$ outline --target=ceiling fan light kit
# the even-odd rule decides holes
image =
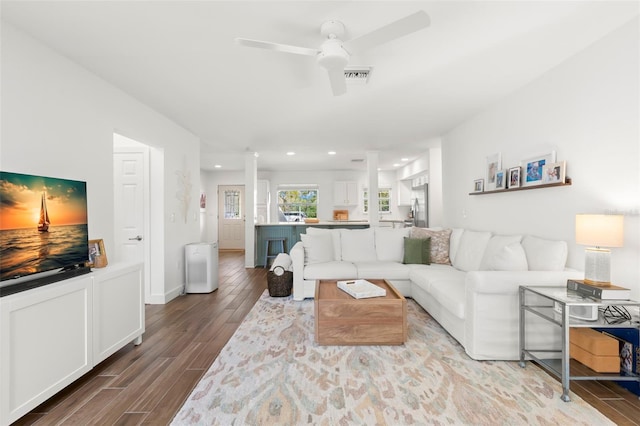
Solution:
[[[331,20],[324,23],[320,29],[321,35],[326,38],[319,49],[315,49],[262,41],[237,38],[236,42],[244,46],[267,49],[281,52],[312,56],[316,56],[316,60],[319,65],[327,70],[334,97],[346,93],[346,80],[350,79],[362,81],[368,79],[369,69],[366,69],[366,75],[344,69],[348,64],[351,54],[356,54],[376,46],[393,40],[427,27],[430,23],[429,16],[423,11],[419,11],[413,14],[393,22],[349,41],[343,42],[341,39],[346,31],[343,23],[337,20]]]

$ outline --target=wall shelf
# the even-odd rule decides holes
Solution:
[[[512,192],[524,190],[528,190],[546,188],[552,187],[567,186],[571,186],[572,182],[571,178],[566,178],[564,182],[544,184],[530,186],[511,188],[478,192],[472,192],[468,195],[482,195],[499,193]]]

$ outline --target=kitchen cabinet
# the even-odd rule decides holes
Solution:
[[[257,180],[257,194],[256,205],[270,205],[270,199],[269,180]]]
[[[262,180],[257,180],[256,203],[256,219],[257,223],[270,223],[270,191],[269,180]]]
[[[411,180],[399,180],[398,183],[398,206],[412,206],[411,197]]]
[[[334,205],[339,206],[353,206],[358,205],[358,200],[357,183],[353,181],[335,181],[334,184]]]

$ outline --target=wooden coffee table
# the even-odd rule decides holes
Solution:
[[[385,297],[356,299],[338,288],[336,280],[320,280],[316,282],[314,306],[315,322],[315,341],[321,345],[401,345],[407,340],[407,326],[406,299],[389,283],[385,280],[370,279],[369,281],[385,289],[387,293]]]

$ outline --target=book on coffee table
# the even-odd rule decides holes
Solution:
[[[382,297],[386,296],[386,290],[364,279],[355,279],[357,280],[337,281],[337,287],[357,299],[363,298]]]

